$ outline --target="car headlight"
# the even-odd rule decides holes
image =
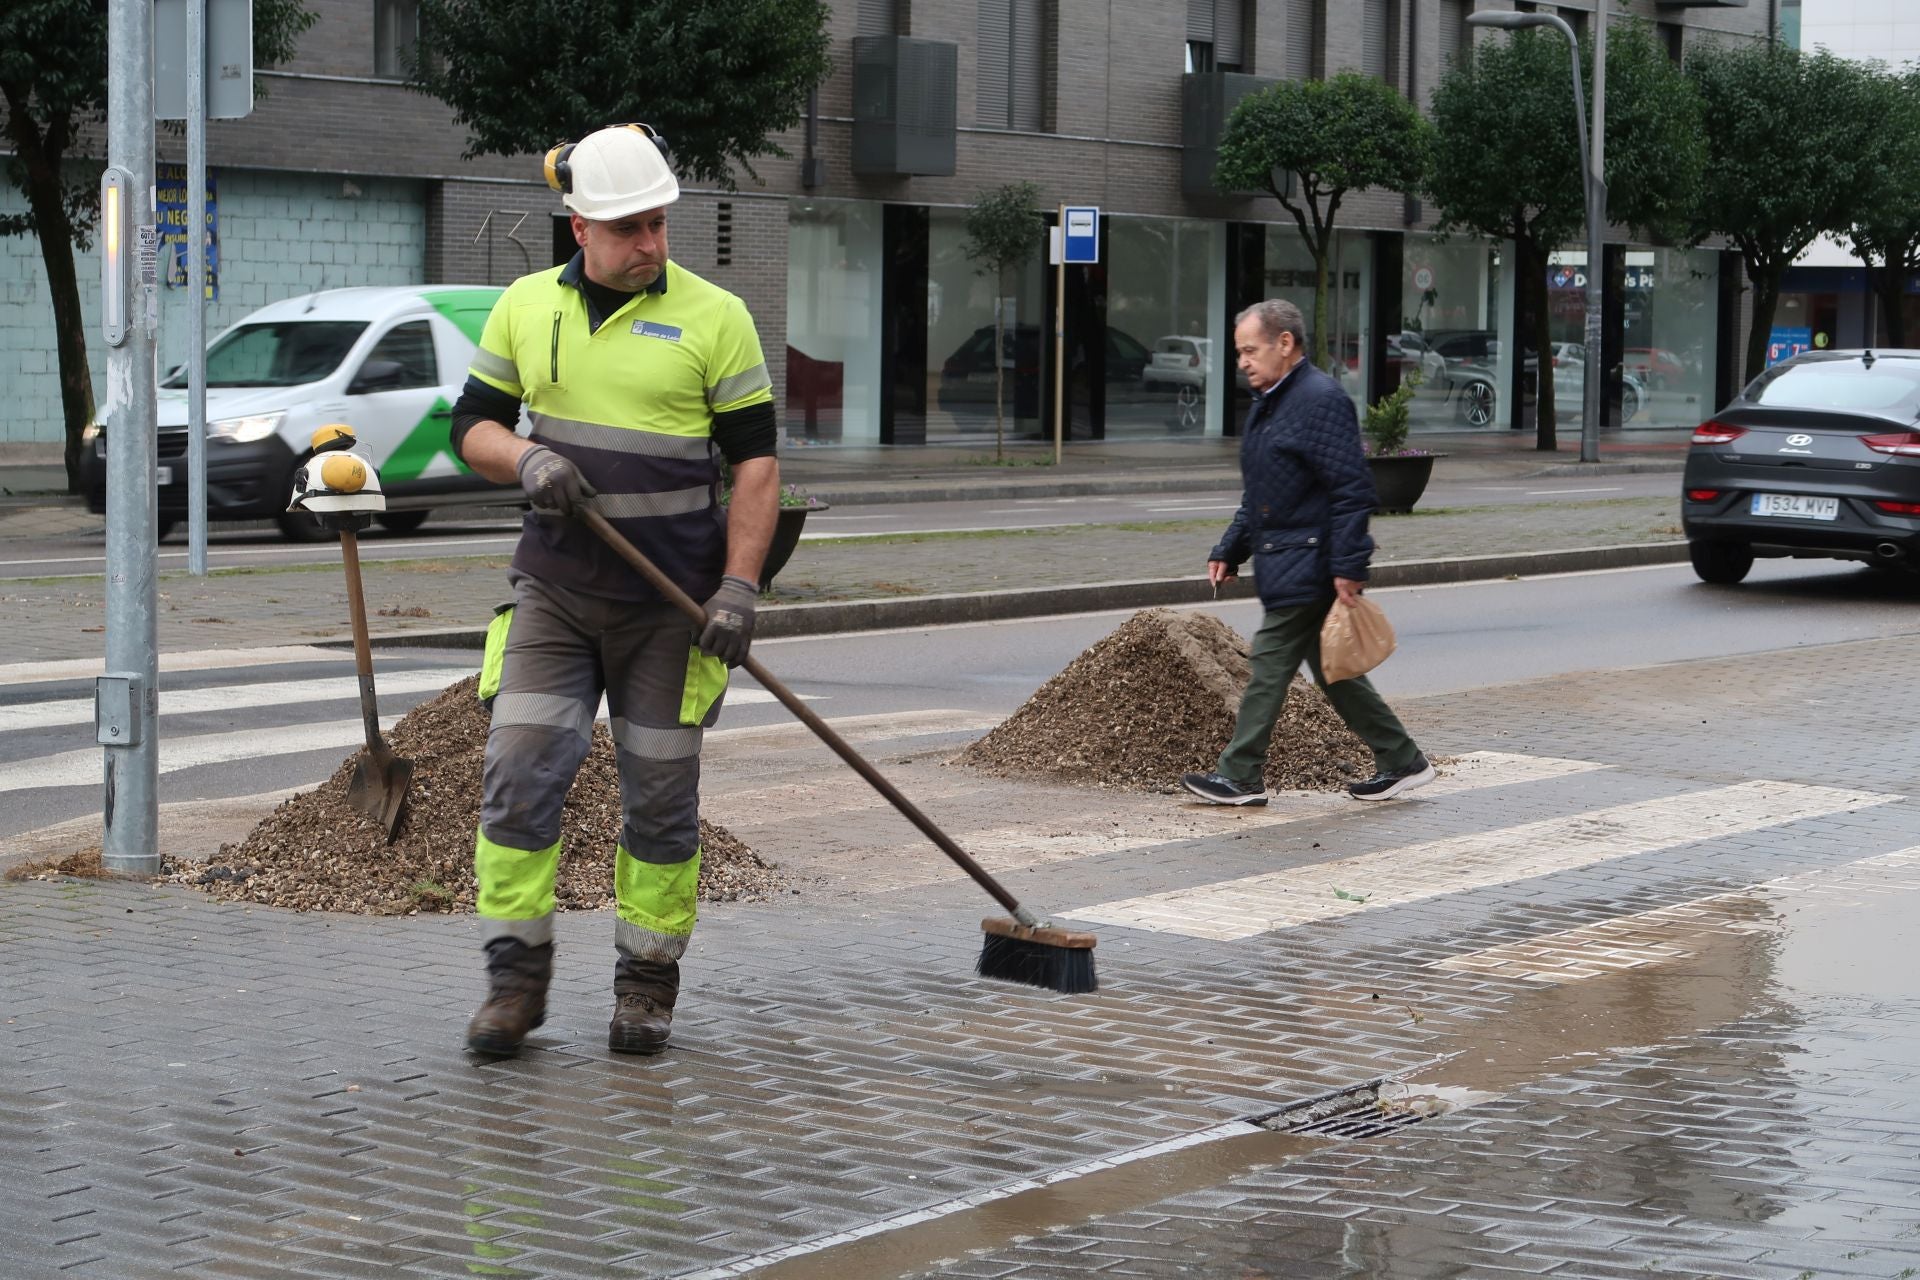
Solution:
[[[285,420],[286,412],[280,412],[231,418],[208,423],[207,434],[209,439],[221,439],[236,443],[244,443],[260,440],[275,433]]]
[[[89,421],[83,428],[80,438],[83,444],[90,444],[101,436],[101,427],[97,421]]]

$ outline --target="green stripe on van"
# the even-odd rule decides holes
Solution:
[[[496,288],[450,289],[430,292],[424,295],[427,302],[459,329],[468,340],[478,346],[488,315],[503,290]]]

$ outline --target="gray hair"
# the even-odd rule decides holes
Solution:
[[[1250,318],[1258,318],[1263,336],[1270,342],[1276,341],[1282,333],[1292,333],[1297,347],[1304,349],[1306,342],[1305,320],[1300,308],[1292,302],[1282,299],[1267,299],[1247,307],[1236,315],[1235,327]]]

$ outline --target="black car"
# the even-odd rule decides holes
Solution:
[[[1808,352],[1770,368],[1693,434],[1684,474],[1683,525],[1695,571],[1703,581],[1728,585],[1743,580],[1756,556],[1853,559],[1887,567],[1913,568],[1920,551],[1920,350]]]

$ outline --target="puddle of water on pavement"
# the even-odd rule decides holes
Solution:
[[[1328,1140],[1253,1129],[1245,1133],[1147,1158],[1022,1192],[941,1217],[778,1262],[752,1274],[765,1280],[844,1280],[849,1275],[869,1280],[914,1274],[947,1259],[1117,1213],[1142,1208],[1171,1196],[1220,1184],[1329,1145]]]
[[[1456,1041],[1451,1058],[1381,1087],[1382,1102],[1432,1115],[1443,1114],[1627,1053],[1641,1053],[1773,1007],[1812,1018],[1821,1005],[1915,998],[1920,980],[1910,962],[1916,926],[1914,885],[1878,886],[1849,900],[1762,894],[1721,899],[1722,908],[1694,923],[1677,923],[1661,935],[1680,954],[1648,964],[1523,990],[1489,1016],[1465,1012],[1428,1015],[1428,1029]],[[773,1263],[752,1274],[771,1280],[867,1280],[912,1275],[953,1259],[1221,1184],[1330,1145],[1312,1136],[1264,1131],[1240,1134],[1143,1158]],[[1802,1053],[1824,1037],[1801,1021]],[[1136,1096],[1137,1082],[1126,1081],[1113,1096]]]

